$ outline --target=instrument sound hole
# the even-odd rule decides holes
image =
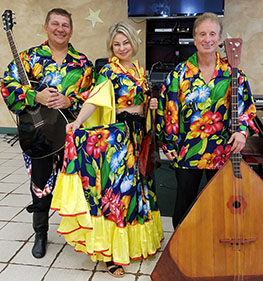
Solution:
[[[234,201],[233,203],[233,207],[237,209],[240,208],[241,204],[239,201]]]

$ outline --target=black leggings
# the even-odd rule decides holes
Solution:
[[[198,190],[203,176],[203,171],[206,174],[207,182],[216,174],[217,170],[210,170],[188,169],[184,169],[176,168],[175,170],[177,182],[177,193],[174,212],[173,219],[173,227],[175,228],[182,220],[185,216],[190,207],[196,199],[198,194]]]

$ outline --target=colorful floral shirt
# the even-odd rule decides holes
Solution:
[[[164,149],[168,152],[176,151],[178,155],[173,162],[175,167],[190,169],[219,169],[226,161],[230,157],[231,151],[231,145],[227,143],[230,137],[231,118],[230,114],[231,98],[231,67],[217,52],[217,62],[215,71],[211,80],[206,84],[198,65],[197,56],[196,52],[187,61],[180,64],[169,74],[166,81],[163,86],[159,101],[157,113],[156,126],[157,135],[164,144]],[[245,74],[239,70],[238,73],[238,104],[239,122],[237,132],[243,131],[246,136],[250,130],[252,132],[257,132],[252,120],[256,116],[256,111],[249,85]]]
[[[138,60],[134,61],[133,63],[136,68],[139,78],[135,77],[135,72],[132,68],[128,70],[120,63],[118,58],[115,56],[109,59],[109,63],[104,66],[101,71],[97,81],[97,85],[101,83],[107,79],[111,79],[115,93],[115,99],[116,109],[121,108],[125,108],[130,106],[134,106],[142,104],[146,104],[147,99],[147,95],[145,93],[147,89],[145,78],[145,72],[143,67],[140,67]]]
[[[40,85],[44,84],[56,87],[60,93],[70,98],[72,105],[69,109],[75,113],[78,113],[83,103],[87,97],[87,91],[91,88],[94,83],[92,65],[85,55],[76,51],[70,43],[68,47],[68,52],[66,57],[61,65],[58,65],[53,58],[52,53],[47,41],[39,46],[31,48],[21,53],[20,57],[30,81],[32,80],[39,83]],[[8,107],[12,111],[17,114],[21,112],[26,106],[36,106],[35,97],[38,91],[29,85],[21,85],[21,81],[18,74],[18,70],[14,61],[12,61],[8,66],[4,74],[4,78],[2,83],[1,92]]]

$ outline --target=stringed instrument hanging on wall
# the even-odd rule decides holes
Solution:
[[[189,212],[182,222],[176,229],[166,247],[151,275],[153,281],[263,281],[263,268],[262,264],[263,256],[263,181],[248,165],[242,158],[241,153],[230,155],[232,156],[210,181],[200,194]],[[232,70],[232,109],[231,118],[232,124],[231,128],[234,133],[238,127],[238,114],[237,69],[240,59],[242,40],[238,38],[225,40],[225,48]]]

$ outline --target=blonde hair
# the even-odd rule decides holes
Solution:
[[[219,29],[219,34],[221,37],[223,30],[223,26],[222,22],[218,16],[216,14],[207,12],[209,13],[205,13],[197,17],[197,18],[194,23],[193,30],[193,36],[197,35],[196,34],[196,30],[199,25],[203,22],[207,20],[209,20],[215,22],[219,25],[220,31]]]
[[[133,55],[137,55],[136,54],[138,51],[140,40],[137,34],[137,31],[129,24],[125,22],[121,21],[113,25],[109,28],[109,33],[107,41],[107,48],[109,52],[113,55],[113,40],[115,36],[119,33],[121,33],[125,35],[129,41],[132,47],[133,51]]]

